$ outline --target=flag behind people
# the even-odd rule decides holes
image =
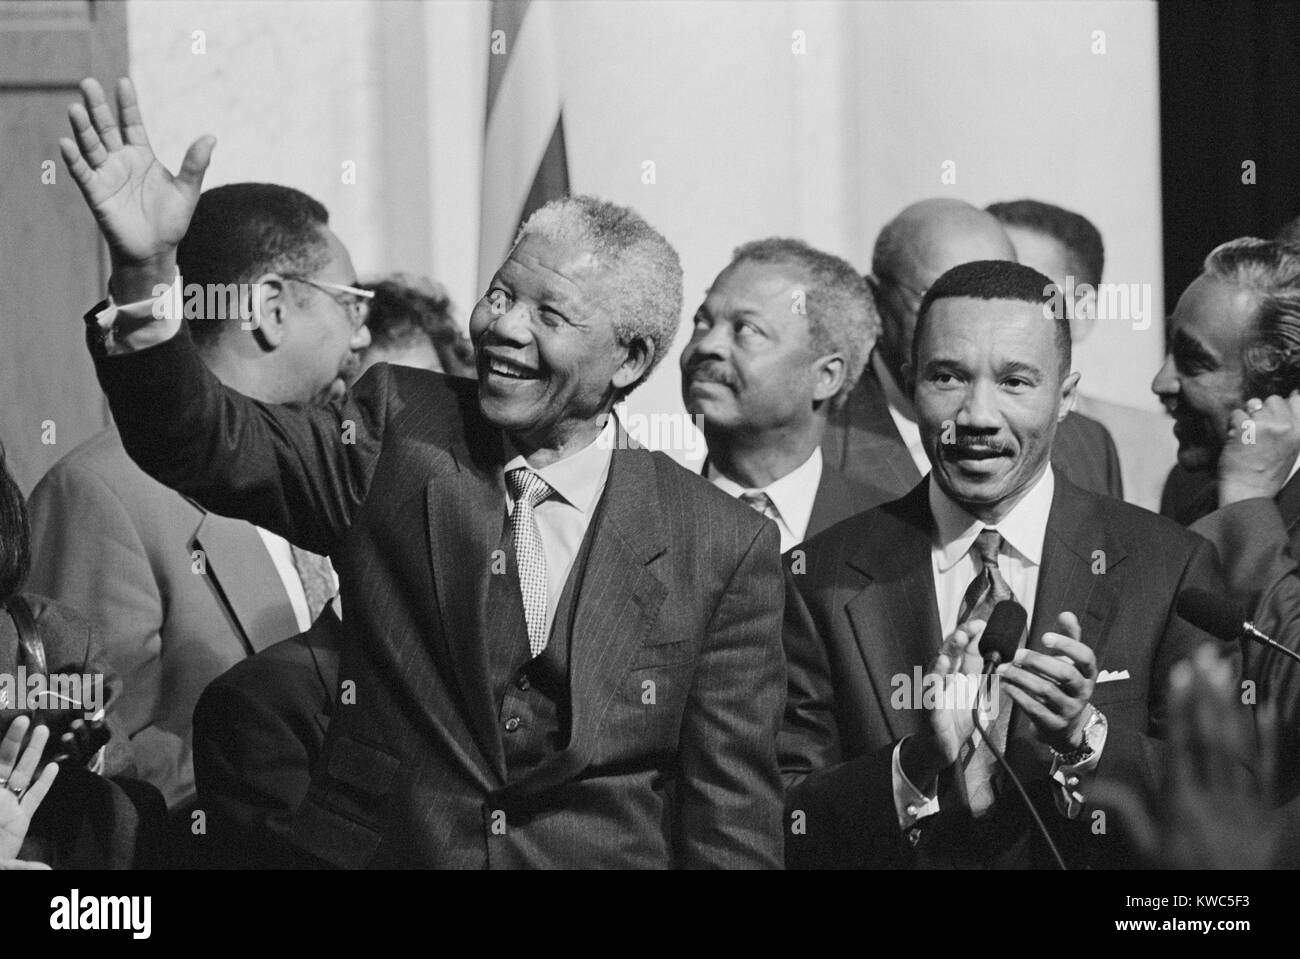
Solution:
[[[520,224],[538,207],[570,192],[563,129],[563,105],[549,4],[532,0],[493,0],[492,7],[482,186],[478,275],[480,293],[503,261]]]

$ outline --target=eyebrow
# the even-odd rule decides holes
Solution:
[[[1212,351],[1198,339],[1180,328],[1175,333],[1173,338],[1172,351],[1180,357],[1190,360],[1199,360],[1218,365],[1218,359]]]

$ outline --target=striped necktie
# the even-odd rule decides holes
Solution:
[[[998,568],[998,557],[1004,540],[995,529],[984,528],[978,535],[973,545],[979,571],[966,590],[959,615],[959,625],[977,619],[987,622],[997,602],[1016,598]],[[975,733],[963,746],[958,758],[966,794],[972,815],[978,817],[986,813],[992,806],[996,798],[998,763],[983,736]],[[1009,729],[1011,709],[1009,701],[998,696],[998,714],[984,728],[1002,752],[1005,748]]]
[[[546,629],[548,586],[546,561],[539,529],[534,512],[536,506],[552,494],[553,490],[537,473],[525,468],[517,468],[507,473],[507,481],[514,504],[510,519],[531,656],[536,657],[545,649],[548,641]]]

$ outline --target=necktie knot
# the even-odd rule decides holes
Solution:
[[[509,471],[506,478],[512,496],[517,506],[534,507],[548,497],[554,490],[536,473],[529,469],[520,467]]]
[[[983,566],[996,568],[998,564],[998,558],[1003,540],[1001,535],[996,529],[985,528],[977,536],[974,544],[976,551],[980,558]]]

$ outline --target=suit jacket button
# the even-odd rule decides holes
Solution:
[[[520,727],[520,718],[511,716],[504,725],[507,732],[514,732]]]

